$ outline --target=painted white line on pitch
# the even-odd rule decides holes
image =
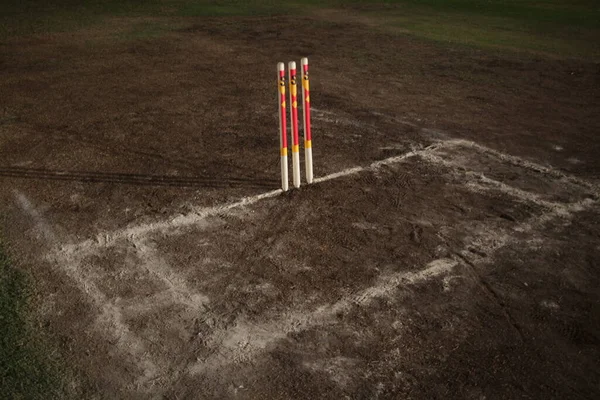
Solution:
[[[82,291],[90,297],[97,308],[101,309],[101,315],[98,320],[111,336],[117,338],[117,347],[131,358],[144,372],[138,382],[140,386],[159,373],[159,369],[146,354],[143,343],[140,338],[130,332],[122,313],[136,312],[135,307],[124,305],[124,310],[107,300],[106,296],[82,272],[80,268],[86,256],[101,247],[110,247],[120,240],[131,240],[138,250],[138,254],[146,267],[166,285],[173,300],[195,308],[201,308],[208,300],[205,295],[195,294],[189,289],[186,281],[179,277],[157,257],[156,250],[148,246],[143,240],[151,233],[172,231],[188,226],[198,225],[205,222],[206,218],[223,214],[237,208],[241,208],[281,194],[282,190],[275,190],[263,194],[244,198],[234,203],[199,209],[189,214],[178,216],[169,220],[135,226],[109,233],[98,234],[95,240],[88,240],[75,245],[63,246],[60,251],[50,255],[49,259],[62,267],[66,274],[74,280]],[[359,173],[364,171],[375,170],[387,165],[393,164],[422,153],[432,151],[442,146],[442,142],[420,151],[412,151],[406,154],[373,163],[368,166],[352,168],[320,178],[315,182],[322,182]],[[140,311],[145,311],[143,306]]]
[[[394,277],[386,284],[365,289],[360,295],[343,299],[332,305],[322,307],[307,315],[299,311],[290,313],[286,318],[257,325],[241,321],[231,330],[218,333],[209,341],[217,350],[216,354],[191,366],[189,370],[190,374],[200,374],[228,364],[249,361],[275,341],[285,338],[290,333],[325,324],[352,304],[363,304],[371,299],[388,294],[391,289],[397,287],[402,278],[407,279],[407,275]],[[513,228],[513,232],[529,232],[556,218],[571,218],[573,213],[590,207],[595,203],[591,198],[576,203],[564,204],[549,202],[542,199],[536,194],[521,190],[472,172],[466,172],[468,176],[523,201],[528,201],[541,205],[547,211]],[[509,231],[503,229],[499,232],[483,232],[458,253],[467,259],[480,258],[474,262],[484,261],[491,262],[496,251],[519,240]],[[384,165],[391,164],[415,155],[419,155],[429,162],[446,166],[455,171],[456,165],[432,154],[435,149],[445,146],[437,146],[428,151],[411,152],[404,155],[373,163],[368,168],[353,168],[320,178],[320,182],[358,173],[370,169],[377,169]],[[435,277],[449,270],[458,263],[451,259],[451,264],[435,264],[423,271],[419,279],[408,279],[408,283]],[[469,182],[471,189],[489,188],[476,182]],[[445,145],[464,145],[464,142],[447,141]],[[476,249],[485,256],[480,256],[470,250]]]
[[[464,168],[463,166],[430,153],[421,154],[421,158],[433,164],[442,165],[452,170],[455,174],[459,174],[468,179],[464,186],[469,190],[481,193],[495,190],[508,195],[522,202],[528,202],[539,206],[547,211],[533,217],[527,222],[521,223],[512,229],[518,232],[530,232],[535,228],[557,218],[570,219],[574,213],[583,211],[592,207],[599,200],[587,199],[571,203],[552,202],[542,199],[540,195],[517,188],[489,178],[482,173],[461,170],[457,171],[458,167]],[[514,235],[509,232],[499,233],[486,231],[481,233],[471,244],[471,248],[476,248],[478,252],[485,255],[485,257],[478,256],[467,248],[459,253],[468,258],[491,259],[491,255],[498,249],[512,243],[516,240]],[[563,178],[574,184],[575,179],[558,172],[552,172],[552,176]],[[472,143],[463,140],[452,141],[448,144],[452,145],[465,146],[465,142]],[[481,146],[471,146],[477,149],[492,150]],[[591,184],[584,187],[593,188],[595,187]],[[535,171],[541,166],[535,165]]]
[[[543,213],[533,219],[533,226],[529,226],[529,224],[522,224],[514,229],[515,231],[524,232],[529,232],[536,226],[542,225],[556,218],[568,219],[572,218],[573,214],[587,210],[598,204],[599,201],[587,198],[573,203],[565,204],[563,208],[556,208],[547,213]]]
[[[119,308],[109,302],[104,302],[101,307],[102,311],[96,322],[101,329],[109,333],[109,335],[116,339],[116,347],[123,353],[129,357],[142,372],[141,376],[135,381],[137,388],[144,385],[159,374],[160,370],[148,354],[143,342],[138,336],[131,332]]]
[[[88,240],[76,245],[65,246],[58,255],[62,255],[64,260],[82,260],[86,253],[99,247],[114,245],[118,240],[127,239],[141,240],[151,233],[174,231],[185,226],[196,226],[202,223],[209,217],[227,213],[233,209],[253,204],[263,199],[274,197],[281,193],[280,189],[258,195],[244,198],[235,203],[200,209],[189,214],[178,216],[169,220],[135,226],[109,233],[98,234],[97,240]],[[156,375],[157,367],[146,356],[142,341],[128,330],[119,309],[114,308],[94,285],[82,278],[78,285],[96,301],[115,327],[116,332],[121,332],[121,337],[117,342],[119,349],[133,358],[146,371],[145,376]],[[417,155],[424,155],[425,159],[432,151],[448,146],[470,146],[482,151],[497,152],[471,142],[462,140],[441,141],[423,150],[412,151],[403,155],[375,162],[365,167],[355,167],[320,178],[316,182],[322,182],[355,174],[365,171],[374,171],[384,166],[399,162]],[[242,361],[246,355],[254,353],[281,336],[277,334],[278,327],[277,323],[262,328],[251,325],[247,325],[256,336],[256,345],[251,341],[249,352],[242,352],[236,356]],[[509,234],[496,234],[483,237],[475,245],[489,248],[489,254],[515,239]],[[529,224],[522,224],[514,230],[531,231],[533,227],[557,217],[569,217],[571,213],[565,213],[560,208],[541,216]],[[225,331],[215,337],[214,343],[220,343],[219,336],[230,343],[240,343],[233,334]],[[576,206],[569,205],[567,211],[572,212],[584,209],[594,203],[590,200],[581,202]],[[231,353],[210,359],[218,365],[227,364]],[[305,325],[309,327],[319,323],[319,315],[330,315],[321,308],[313,313],[316,323]],[[553,176],[562,177],[566,176],[551,169],[541,172]],[[284,321],[298,321],[302,314],[294,315]],[[336,305],[342,305],[345,299],[329,307],[334,310]],[[68,275],[78,276],[79,271],[70,271]],[[538,166],[527,164],[528,168],[539,170]],[[79,263],[68,263],[71,267],[77,269]],[[581,186],[594,187],[594,185],[581,184]],[[514,162],[523,161],[517,157]],[[521,197],[527,191],[516,195]],[[506,184],[504,189],[512,188]],[[319,310],[326,314],[318,314]],[[266,333],[261,336],[261,331]]]
[[[499,249],[514,243],[520,243],[521,237],[514,234],[514,232],[525,233],[529,233],[544,226],[547,223],[553,220],[558,219],[568,220],[572,219],[574,213],[584,211],[595,206],[598,202],[591,199],[585,199],[577,202],[566,204],[561,208],[557,208],[533,217],[525,222],[519,224],[512,229],[513,232],[504,232],[500,234],[493,232],[484,232],[469,245],[459,252],[462,256],[475,262],[492,262],[494,259],[493,255]],[[475,252],[471,251],[474,247],[477,251]]]
[[[471,191],[480,193],[493,191],[494,190],[508,195],[514,198],[521,202],[528,202],[553,211],[560,212],[566,210],[566,203],[553,202],[542,199],[541,196],[531,192],[525,191],[489,178],[482,174],[476,173],[469,174],[468,172],[467,177],[472,176],[474,180],[470,180],[464,184]]]
[[[484,153],[490,154],[509,164],[532,170],[555,178],[564,180],[573,184],[592,190],[597,197],[600,197],[600,185],[588,181],[571,175],[568,175],[550,166],[544,166],[527,160],[523,158],[504,153],[479,144],[475,142],[463,139],[454,139],[447,142],[454,146],[460,146],[473,148]]]
[[[278,340],[285,339],[288,334],[327,324],[335,319],[338,314],[356,305],[365,305],[376,298],[388,296],[402,284],[418,284],[443,275],[453,270],[460,260],[446,258],[433,261],[427,265],[426,269],[416,272],[402,273],[380,277],[380,284],[365,289],[356,295],[344,298],[333,304],[320,307],[308,313],[299,310],[288,313],[285,317],[259,324],[255,324],[241,320],[231,329],[214,333],[206,342],[208,346],[215,349],[215,354],[188,367],[189,374],[195,375],[213,371],[230,364],[249,362]],[[590,199],[586,199],[579,202],[565,205],[564,209],[553,209],[516,226],[512,231],[502,229],[498,232],[484,231],[457,253],[473,263],[488,263],[493,262],[495,254],[498,250],[514,243],[519,243],[520,238],[514,235],[514,231],[525,233],[541,228],[548,222],[557,218],[571,218],[574,213],[590,208],[598,202]],[[445,281],[442,290],[449,291],[449,282]],[[475,247],[478,251],[472,252]]]
[[[553,210],[561,210],[565,208],[565,204],[544,200],[540,195],[511,186],[504,183],[487,177],[482,173],[467,170],[460,174],[468,179],[465,185],[468,189],[479,192],[490,191],[489,187],[481,184],[483,183],[493,187],[495,189],[512,197],[535,204],[541,207]],[[444,159],[431,153],[420,154],[421,158],[431,163],[444,166],[455,171],[460,165],[450,160]]]
[[[364,167],[352,167],[354,168],[349,168],[341,171],[339,172],[333,173],[322,177],[314,178],[313,182],[315,183],[319,183],[335,179],[342,177],[345,177],[350,175],[357,174],[364,171]]]
[[[79,266],[69,262],[56,262],[57,266],[81,289],[83,293],[89,296],[94,304],[99,308],[106,303],[106,298],[93,282],[88,279],[87,275],[81,273]],[[18,204],[33,221],[37,229],[43,234],[44,238],[52,244],[56,241],[56,235],[48,223],[37,209],[25,195],[17,190],[13,190]],[[52,258],[48,261],[54,261]]]
[[[110,247],[120,240],[129,240],[134,241],[137,239],[144,238],[151,233],[174,231],[178,229],[203,223],[209,217],[224,214],[233,209],[247,206],[264,199],[274,197],[282,193],[282,189],[279,189],[254,196],[246,197],[234,203],[198,209],[184,215],[179,215],[167,220],[142,224],[110,232],[106,232],[98,234],[95,239],[91,239],[75,244],[64,245],[55,253],[60,254],[72,254],[73,257],[83,254],[88,254],[95,249],[101,247]]]
[[[412,157],[430,154],[440,148],[446,147],[449,142],[439,142],[420,150],[413,150],[401,155],[388,158],[378,161],[373,162],[367,166],[350,168],[318,178],[313,179],[315,183],[319,183],[364,172],[373,172],[378,170],[385,166],[387,166],[402,162]]]
[[[115,347],[141,370],[141,375],[135,382],[136,386],[142,386],[158,375],[160,371],[157,365],[149,355],[143,341],[135,334],[129,328],[119,306],[112,303],[90,278],[95,276],[81,267],[83,262],[80,258],[66,257],[54,256],[47,259],[59,268],[61,272],[74,282],[79,290],[90,299],[92,308],[99,314],[96,320],[96,325],[110,337],[109,341],[114,343]]]
[[[184,215],[180,215],[165,221],[143,224],[111,232],[100,233],[94,238],[75,244],[63,245],[56,253],[69,254],[73,257],[80,257],[91,252],[100,247],[110,247],[120,240],[132,240],[136,238],[142,238],[150,234],[158,232],[164,233],[186,227],[201,224],[206,218],[222,214],[227,214],[230,210],[247,206],[268,198],[275,197],[283,192],[279,189],[254,196],[250,196],[233,203],[198,209]],[[459,146],[470,147],[482,152],[491,154],[504,161],[552,176],[593,190],[596,195],[600,197],[600,190],[598,186],[584,180],[564,174],[551,168],[542,166],[517,157],[502,153],[471,141],[460,139],[451,139],[439,141],[421,150],[414,150],[399,156],[391,157],[371,164],[367,166],[349,168],[326,176],[314,179],[314,183],[319,183],[356,174],[361,172],[377,170],[383,166],[401,162],[413,156],[421,155],[439,164],[441,158],[433,160],[433,153],[436,149]],[[456,169],[456,164],[451,166]]]
[[[154,362],[148,354],[143,342],[138,336],[131,332],[119,308],[110,302],[102,291],[89,278],[88,274],[81,268],[81,264],[73,261],[59,258],[51,260],[70,279],[74,282],[79,290],[91,300],[91,305],[99,314],[97,320],[97,324],[115,341],[116,348],[121,352],[129,357],[142,372],[142,376],[136,381],[136,384],[143,384],[157,375],[159,370]]]
[[[189,288],[188,282],[171,268],[165,259],[159,255],[158,251],[145,240],[136,239],[134,244],[138,256],[142,263],[142,267],[158,279],[167,287],[167,291],[171,296],[174,302],[185,305],[193,309],[202,309],[209,301],[208,297],[202,294],[197,293]]]
[[[95,238],[75,244],[64,245],[55,252],[59,254],[69,254],[73,257],[80,257],[93,251],[97,248],[113,246],[117,242],[121,240],[135,241],[136,239],[143,238],[150,234],[159,232],[164,233],[203,223],[209,217],[225,214],[234,209],[248,206],[265,199],[274,197],[282,193],[282,190],[278,189],[265,193],[247,197],[233,203],[197,209],[187,214],[178,216],[168,220],[138,225],[119,230],[97,234]],[[411,157],[432,152],[439,148],[444,147],[448,142],[439,142],[420,150],[414,150],[399,156],[392,157],[379,161],[374,162],[366,166],[349,168],[326,176],[314,179],[314,183],[319,183],[356,174],[380,169],[381,167],[401,162]]]
[[[168,307],[174,304],[173,294],[168,291],[161,291],[148,296],[127,298],[128,299],[119,298],[115,299],[114,303],[121,311],[125,318],[134,318],[146,314],[159,311],[160,309]]]
[[[263,324],[254,324],[239,320],[235,327],[209,339],[207,345],[216,349],[216,354],[189,367],[189,373],[193,374],[199,374],[226,364],[245,362],[250,360],[276,340],[283,339],[290,333],[306,330],[312,327],[323,325],[335,319],[340,312],[348,311],[355,305],[366,305],[376,298],[389,295],[402,285],[411,285],[422,283],[451,271],[459,263],[453,259],[437,259],[428,264],[425,269],[415,272],[404,272],[382,277],[377,285],[368,288],[353,296],[344,298],[333,304],[320,307],[309,313],[298,311],[291,312],[283,318],[270,321]]]
[[[15,189],[13,192],[16,199],[17,203],[20,207],[33,221],[37,230],[40,232],[46,241],[53,245],[56,243],[56,236],[53,230],[50,226],[46,220],[38,210],[26,196],[21,192]]]
[[[116,347],[134,361],[137,367],[142,371],[142,375],[135,383],[139,385],[156,376],[158,369],[155,363],[148,356],[142,340],[132,333],[124,321],[120,310],[111,303],[91,279],[97,275],[82,270],[80,259],[75,260],[70,257],[69,259],[49,259],[56,267],[72,281],[81,292],[91,300],[91,306],[99,315],[96,321],[108,335],[116,341]],[[18,190],[14,190],[16,201],[23,210],[33,221],[36,227],[50,244],[54,245],[57,240],[57,236],[45,218],[27,197]]]

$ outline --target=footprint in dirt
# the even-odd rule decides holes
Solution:
[[[421,243],[423,231],[422,227],[421,227],[417,225],[413,225],[409,237],[411,241],[417,244]]]

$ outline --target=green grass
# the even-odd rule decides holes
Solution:
[[[63,379],[64,373],[50,354],[48,347],[43,341],[38,333],[34,331],[31,316],[31,293],[28,278],[20,271],[11,266],[8,257],[0,248],[0,398],[15,399],[60,399],[68,397]]]
[[[449,14],[459,14],[467,16],[501,18],[524,21],[532,23],[567,25],[596,28],[600,27],[600,2],[596,0],[480,0],[354,0],[353,4],[377,4],[391,6],[409,6],[414,9],[433,10],[440,13]]]
[[[5,39],[10,37],[55,32],[72,31],[102,22],[103,18],[107,16],[118,16],[159,14],[162,2],[158,0],[141,1],[137,0],[125,0],[121,1],[113,0],[89,0],[85,1],[67,0],[3,0],[0,4],[0,37]]]
[[[0,5],[0,39],[23,35],[76,30],[94,24],[99,24],[107,17],[121,16],[174,17],[215,17],[290,14],[296,15],[315,11],[318,7],[343,8],[348,12],[362,13],[380,21],[382,27],[397,32],[440,42],[487,48],[498,48],[568,57],[600,59],[600,1],[596,0],[347,0],[292,0],[286,1],[264,0],[46,0],[4,0]],[[114,35],[120,39],[151,39],[162,35],[170,30],[168,26],[152,22],[142,26],[134,26],[130,32]]]
[[[219,1],[182,1],[178,9],[177,14],[181,16],[254,16],[283,14],[292,13],[295,9],[294,4],[290,2],[261,0],[223,0]]]
[[[496,48],[547,54],[556,56],[600,59],[600,47],[597,39],[600,35],[600,3],[596,0],[577,0],[573,1],[557,0],[534,1],[530,0],[392,0],[375,1],[364,0],[353,2],[354,7],[362,6],[366,14],[381,20],[384,25],[415,36],[437,41],[487,48]]]
[[[119,32],[114,35],[119,39],[124,40],[142,40],[156,38],[162,36],[166,33],[174,29],[176,25],[169,23],[163,23],[151,21],[145,21],[139,23],[133,24],[129,30],[124,32]]]

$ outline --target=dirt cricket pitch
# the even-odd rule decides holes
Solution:
[[[86,395],[99,398],[354,398],[383,399],[414,398],[596,398],[600,392],[600,299],[599,282],[600,236],[599,64],[443,46],[376,30],[358,21],[325,21],[317,16],[297,18],[204,18],[149,40],[113,40],[111,34],[138,20],[114,18],[110,27],[8,40],[1,46],[0,121],[0,202],[4,215],[4,234],[15,259],[34,276],[40,291],[39,323],[80,376]],[[279,194],[279,180],[275,64],[310,56],[315,184]]]

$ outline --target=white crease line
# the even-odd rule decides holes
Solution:
[[[64,260],[81,261],[86,251],[101,246],[109,246],[122,239],[139,239],[152,232],[172,230],[187,226],[196,225],[208,217],[225,213],[233,209],[253,204],[263,199],[274,197],[281,193],[280,189],[258,195],[244,198],[235,203],[201,209],[189,214],[181,215],[166,221],[140,225],[109,233],[99,234],[96,240],[88,240],[78,244],[65,246],[58,254]],[[285,335],[294,329],[299,330],[304,326],[311,327],[328,318],[351,304],[350,300],[344,299],[334,305],[316,310],[312,315],[315,323],[302,322],[306,316],[292,314],[288,319],[280,323],[287,324],[288,328],[283,327],[284,334],[278,332],[278,322],[274,322],[271,330],[264,326],[240,325],[237,331],[229,332],[222,342],[239,346],[241,342],[236,338],[249,330],[256,335],[256,339],[245,346],[251,349],[233,356],[242,358],[256,350],[260,350],[273,340]],[[108,316],[117,332],[121,332],[118,344],[123,351],[138,359],[138,364],[146,370],[145,377],[156,375],[157,367],[146,357],[141,340],[130,332],[123,320],[121,312],[108,302],[102,293],[78,273],[76,263],[70,263],[72,269],[68,273],[103,310],[103,315]],[[315,182],[322,182],[359,173],[365,171],[374,171],[386,165],[397,163],[417,155],[423,155],[425,159],[432,151],[448,146],[470,146],[482,151],[496,155],[503,160],[557,177],[569,180],[579,185],[596,189],[592,184],[537,165],[512,156],[506,155],[465,140],[449,140],[439,142],[422,150],[414,151],[398,156],[375,162],[365,167],[355,167],[319,178]],[[367,300],[383,294],[380,289],[368,288],[363,293]],[[564,213],[551,212],[541,216],[537,222],[542,223],[558,216],[565,216]],[[228,356],[222,353],[213,360],[217,364],[229,363]],[[496,241],[493,251],[505,245],[513,238]],[[581,202],[579,209],[583,209],[593,203],[591,200]],[[533,224],[523,224],[522,231],[532,230]],[[420,279],[427,279],[428,273],[429,269],[420,272],[425,274]],[[200,371],[205,369],[206,362],[195,368]],[[573,207],[571,211],[577,211],[578,207]],[[405,275],[404,279],[408,279],[411,275]],[[523,197],[524,191],[517,196]],[[487,183],[497,183],[491,180]],[[416,279],[418,275],[412,275]]]
[[[237,325],[230,330],[218,333],[207,341],[209,346],[217,350],[215,354],[190,366],[189,371],[191,375],[200,374],[229,364],[249,361],[277,340],[284,339],[290,333],[305,330],[315,326],[322,325],[333,319],[339,312],[347,309],[353,304],[364,304],[374,298],[386,295],[405,279],[410,283],[414,283],[438,276],[449,271],[458,263],[454,259],[444,264],[437,260],[420,273],[418,278],[410,273],[393,277],[384,285],[367,288],[359,295],[343,299],[332,305],[322,307],[307,315],[299,311],[291,312],[286,318],[272,321],[262,324],[255,324],[245,321],[239,321]],[[547,211],[515,227],[514,231],[526,233],[556,218],[571,218],[573,212],[582,211],[596,203],[591,199],[569,204],[555,203],[543,200],[539,195],[515,188],[473,172],[466,172],[467,175],[521,200],[535,203],[544,207]],[[497,250],[519,240],[508,231],[480,235],[459,253],[466,258],[479,257],[479,261],[485,260],[490,261]],[[426,161],[447,166],[454,170],[458,166],[432,154],[430,150],[426,152],[407,152],[407,154],[371,164],[367,169],[376,169],[384,165],[395,163],[414,155],[419,155]],[[319,179],[323,181],[362,172],[364,168],[353,168]],[[468,182],[470,189],[490,189],[476,182]],[[487,256],[481,257],[468,250],[476,247]],[[449,141],[449,145],[455,145],[455,141]],[[457,144],[464,145],[464,141]]]
[[[119,297],[114,302],[115,306],[118,307],[126,318],[137,317],[154,312],[173,305],[174,304],[173,295],[170,291],[160,291],[149,296],[128,298],[124,299]]]
[[[565,180],[573,184],[592,190],[597,197],[600,197],[600,185],[595,184],[586,180],[576,177],[572,175],[568,175],[556,169],[549,166],[544,166],[519,157],[507,154],[479,144],[475,142],[463,139],[455,139],[448,141],[450,145],[468,147],[474,148],[481,152],[490,154],[509,164],[521,167],[554,177],[555,178]]]
[[[460,262],[454,259],[437,259],[427,265],[425,269],[417,272],[406,272],[380,278],[380,284],[365,289],[356,295],[344,298],[333,304],[321,307],[307,314],[299,310],[288,313],[286,317],[258,324],[239,320],[235,327],[224,331],[214,333],[206,342],[209,347],[215,349],[215,353],[207,358],[196,362],[187,369],[191,375],[202,374],[231,364],[248,362],[278,340],[285,339],[288,334],[305,330],[328,323],[336,318],[336,315],[349,309],[354,305],[366,305],[375,298],[388,296],[403,283],[412,284],[423,282],[449,272]],[[502,229],[496,232],[487,232],[478,236],[458,253],[467,259],[476,262],[493,262],[495,251],[517,242],[521,239],[507,230]],[[530,232],[557,218],[570,218],[574,212],[582,211],[597,203],[589,198],[581,201],[566,205],[562,208],[552,209],[516,226],[513,230],[522,233]],[[476,248],[486,256],[481,256],[468,250]]]
[[[574,213],[583,211],[594,206],[598,202],[591,199],[585,199],[577,202],[566,204],[563,208],[551,209],[547,212],[532,217],[528,220],[519,224],[512,229],[513,232],[506,231],[501,234],[486,232],[480,235],[470,245],[458,252],[466,258],[479,262],[485,261],[489,262],[493,261],[493,253],[499,249],[514,243],[520,243],[521,237],[514,234],[514,232],[527,233],[539,228],[551,221],[559,218],[568,219],[572,218]],[[483,256],[468,250],[476,247]]]
[[[87,275],[83,274],[79,267],[79,263],[73,263],[60,259],[54,259],[50,257],[49,261],[54,261],[54,264],[74,282],[79,289],[92,300],[92,303],[103,316],[109,314],[114,315],[114,311],[103,292],[99,289]],[[37,227],[48,241],[52,243],[56,241],[56,236],[51,227],[32,203],[25,195],[17,190],[14,190],[15,197],[19,205],[32,219]],[[128,332],[127,327],[120,323],[118,319],[115,319],[113,328],[117,331],[122,332]]]
[[[91,239],[75,244],[64,245],[56,252],[59,254],[73,254],[73,256],[87,254],[94,249],[100,247],[108,247],[113,246],[118,240],[135,240],[156,232],[165,232],[199,224],[209,217],[223,214],[233,209],[247,206],[264,199],[274,197],[282,193],[280,189],[258,195],[244,198],[237,202],[233,203],[200,209],[184,215],[179,215],[168,220],[138,225],[120,230],[98,234],[95,239]]]
[[[105,299],[103,304],[99,307],[103,310],[95,322],[103,328],[112,336],[116,339],[116,346],[120,351],[128,356],[135,364],[139,368],[143,371],[141,376],[135,380],[135,384],[138,389],[154,378],[159,375],[160,370],[149,355],[141,338],[131,332],[119,308]]]
[[[81,257],[99,247],[109,247],[114,245],[117,241],[127,239],[131,240],[157,232],[166,232],[190,226],[197,225],[209,217],[224,214],[233,209],[248,206],[265,199],[274,197],[282,193],[280,189],[253,196],[243,198],[238,202],[199,209],[187,214],[177,216],[169,220],[143,224],[111,232],[100,233],[93,239],[89,239],[80,243],[63,245],[57,252]],[[462,139],[441,140],[421,150],[414,150],[401,155],[374,162],[367,166],[350,168],[315,179],[314,183],[319,183],[356,174],[367,171],[374,171],[384,166],[401,162],[411,157],[419,155],[429,159],[436,163],[449,163],[441,158],[434,159],[432,152],[441,148],[461,146],[474,148],[481,152],[491,154],[506,162],[546,174],[559,179],[564,179],[574,184],[593,190],[596,196],[600,197],[600,189],[594,184],[560,172],[554,169],[542,166],[517,157],[502,153],[474,142]],[[450,163],[454,170],[457,165]],[[500,181],[498,185],[504,185]],[[528,192],[522,191],[522,195]]]
[[[528,202],[547,209],[558,212],[565,212],[568,203],[561,203],[548,201],[543,199],[536,194],[516,188],[498,181],[486,177],[486,176],[477,174],[475,176],[477,180],[473,180],[466,182],[465,186],[470,190],[476,192],[488,192],[494,190],[501,192],[517,199],[517,201],[524,202]]]
[[[160,256],[157,250],[146,241],[137,239],[134,243],[139,258],[142,263],[142,266],[159,280],[167,287],[167,291],[171,296],[174,302],[179,303],[196,310],[201,310],[209,301],[208,297],[190,289],[186,280],[172,269],[164,258]]]
[[[36,227],[42,234],[45,240],[47,240],[51,244],[56,244],[56,236],[54,232],[46,220],[38,210],[32,203],[24,194],[19,191],[15,189],[13,192],[15,196],[16,200],[18,204],[21,208],[33,221]]]
[[[534,218],[531,226],[528,224],[522,224],[518,227],[515,228],[515,231],[524,232],[528,232],[532,230],[534,226],[541,225],[554,219],[559,218],[571,218],[573,213],[581,212],[591,208],[599,202],[590,198],[571,203],[565,204],[563,208],[552,209],[550,212],[544,213]]]
[[[142,339],[131,331],[125,319],[120,305],[112,302],[106,296],[90,278],[90,275],[81,268],[83,261],[79,258],[66,258],[58,256],[48,257],[49,262],[54,264],[69,278],[75,282],[77,288],[90,298],[93,307],[99,314],[95,323],[116,341],[115,346],[121,353],[126,355],[142,372],[141,376],[134,382],[138,388],[159,375],[160,370],[149,354]]]
[[[254,196],[246,197],[234,203],[198,209],[190,213],[178,216],[168,220],[138,225],[111,232],[100,233],[94,238],[75,244],[63,245],[56,253],[61,254],[70,254],[74,257],[80,257],[99,247],[109,247],[121,240],[133,240],[144,237],[152,233],[173,231],[182,228],[199,224],[209,217],[225,214],[234,209],[248,206],[265,199],[275,197],[283,192],[279,189]],[[364,167],[354,167],[315,179],[313,183],[319,183],[368,171],[374,171],[388,165],[401,162],[411,157],[431,152],[445,146],[447,142],[440,142],[420,150],[416,150],[397,156],[374,162]]]
[[[187,282],[172,271],[158,259],[153,258],[156,252],[142,240],[150,233],[169,230],[199,224],[207,218],[225,213],[236,208],[241,208],[280,194],[282,190],[276,190],[246,198],[234,203],[201,209],[190,214],[178,216],[170,220],[135,226],[111,233],[99,234],[96,241],[88,240],[77,245],[65,246],[58,252],[47,257],[59,265],[68,276],[75,281],[81,290],[90,297],[101,313],[97,320],[117,341],[117,346],[121,352],[129,355],[144,372],[136,383],[139,387],[157,375],[160,371],[156,364],[149,357],[141,339],[131,332],[124,319],[123,313],[135,312],[135,308],[122,307],[109,301],[96,285],[84,276],[80,268],[89,251],[98,247],[112,245],[119,240],[126,239],[132,240],[144,265],[166,285],[174,300],[198,308],[208,302],[208,297],[194,293],[187,287]],[[420,151],[413,151],[403,155],[372,163],[368,166],[352,168],[320,178],[316,182],[322,182],[371,170],[402,161],[426,151],[432,151],[443,145],[437,144]],[[407,275],[406,279],[410,279],[411,275]],[[421,275],[414,275],[415,278]],[[340,303],[335,307],[340,307]]]
[[[488,191],[491,189],[481,183],[492,186],[499,191],[522,201],[526,201],[537,205],[541,207],[553,210],[563,210],[566,204],[544,200],[541,195],[527,191],[508,185],[504,183],[487,177],[482,173],[475,172],[466,170],[468,171],[461,171],[463,176],[468,180],[464,185],[469,189],[480,192]],[[431,163],[444,166],[455,171],[460,165],[430,153],[428,154],[422,154],[421,158]]]
[[[101,325],[107,332],[112,337],[116,340],[116,347],[123,353],[129,356],[143,372],[142,376],[136,381],[136,384],[143,384],[150,379],[157,375],[159,370],[152,358],[148,355],[143,342],[138,336],[131,332],[127,324],[124,319],[119,307],[111,303],[100,289],[89,278],[80,267],[80,262],[74,262],[59,258],[50,259],[64,273],[71,279],[82,292],[90,298],[93,306],[100,314],[97,319],[97,323]]]
[[[235,362],[244,362],[250,360],[272,343],[277,340],[285,338],[288,334],[305,330],[325,324],[334,319],[341,312],[349,311],[354,305],[366,305],[376,298],[388,295],[403,284],[410,285],[422,283],[451,271],[459,263],[453,259],[438,259],[427,264],[425,269],[414,272],[403,272],[379,278],[379,284],[363,290],[356,295],[344,298],[333,304],[320,307],[309,313],[298,311],[291,312],[284,318],[273,320],[263,324],[254,324],[244,321],[238,321],[236,326],[220,335],[211,338],[207,341],[208,346],[217,349],[215,355],[209,357],[190,366],[188,372],[194,375]]]
[[[66,260],[60,257],[48,257],[48,261],[74,282],[77,288],[91,300],[91,305],[99,315],[96,321],[116,342],[116,347],[135,361],[137,367],[142,370],[142,376],[136,381],[137,385],[143,384],[158,373],[158,367],[147,354],[142,340],[130,331],[118,307],[111,303],[91,278],[98,275],[85,273],[81,269],[81,259]],[[50,244],[56,244],[57,236],[48,222],[30,200],[20,191],[14,190],[15,197],[18,204],[33,221],[36,227]]]

